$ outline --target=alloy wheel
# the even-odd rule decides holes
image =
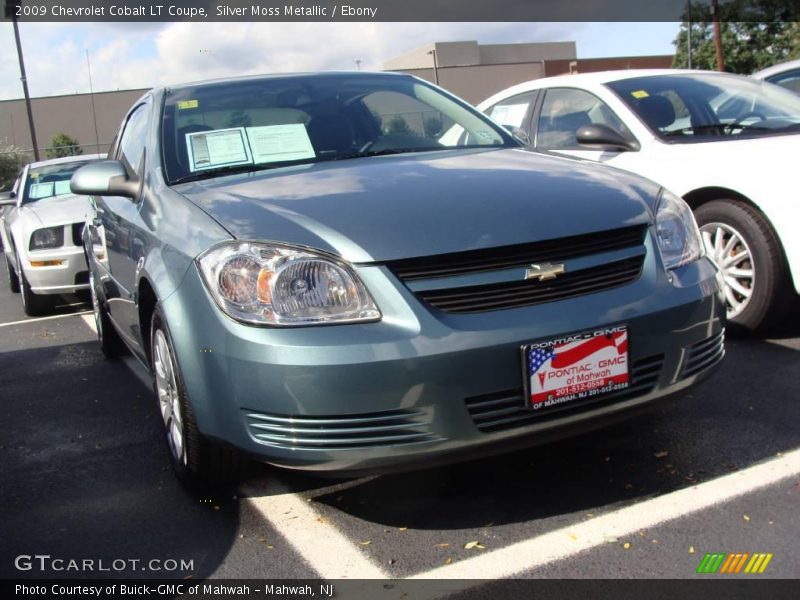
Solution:
[[[153,363],[155,374],[155,381],[159,404],[166,432],[168,444],[174,459],[180,464],[186,465],[186,457],[182,410],[172,354],[165,335],[162,329],[156,329],[154,333],[153,354]]]
[[[741,314],[751,300],[756,283],[756,272],[751,250],[741,233],[729,225],[721,223],[714,222],[703,225],[700,229],[705,248],[708,255],[716,264],[720,270],[725,284],[724,294],[726,299],[727,315],[728,319],[732,319]]]

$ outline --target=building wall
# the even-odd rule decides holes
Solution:
[[[459,67],[441,67],[437,68],[439,85],[459,97],[472,104],[477,104],[495,93],[512,85],[526,81],[543,77],[545,62],[533,63],[510,64],[500,65],[478,65]],[[405,72],[435,84],[435,76],[433,68],[423,69],[405,70]]]
[[[40,98],[33,98],[31,102],[38,145],[41,151],[49,146],[54,136],[59,133],[64,133],[78,140],[84,149],[84,153],[105,152],[125,115],[135,101],[145,93],[147,89],[94,93],[95,112],[97,120],[97,137],[95,133],[91,96],[87,94],[68,95]],[[0,151],[11,145],[29,151],[32,147],[25,103],[23,99],[0,101]],[[95,149],[99,140],[99,150]]]

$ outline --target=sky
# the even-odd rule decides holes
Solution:
[[[637,55],[672,54],[672,42],[678,30],[679,23],[285,23],[261,23],[19,23],[30,94],[34,97],[89,92],[89,80],[86,55],[88,49],[94,91],[140,88],[227,76],[279,72],[356,69],[355,59],[361,60],[361,70],[380,70],[383,61],[434,41],[475,40],[482,44],[560,41],[576,41],[578,58]],[[12,25],[0,22],[0,100],[23,97]]]

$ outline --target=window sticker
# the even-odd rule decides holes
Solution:
[[[66,180],[60,181],[55,182],[54,189],[54,195],[58,196],[59,195],[71,194],[70,183],[70,179]]]
[[[495,139],[495,134],[494,136],[492,132],[484,130],[481,130],[476,132],[478,136],[479,136],[486,140],[491,140]]]
[[[631,92],[631,94],[634,98],[639,99],[649,97],[649,93],[644,90],[636,90]]]
[[[288,124],[282,125],[251,127],[246,128],[247,135],[252,153],[254,163],[266,163],[299,160],[314,158],[316,155],[306,130],[305,125],[301,124]]]
[[[35,183],[30,186],[29,193],[29,199],[38,199],[52,196],[53,194],[54,182],[45,182],[43,183]]]
[[[191,100],[178,101],[177,106],[178,110],[184,110],[189,109],[198,108],[199,104],[198,100],[195,99]]]
[[[186,144],[188,153],[190,169],[193,172],[227,166],[233,166],[253,163],[244,128],[235,128],[198,132],[186,134]]]

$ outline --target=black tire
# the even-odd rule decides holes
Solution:
[[[7,279],[9,286],[10,291],[13,293],[20,293],[20,283],[19,278],[14,268],[11,263],[10,259],[6,256]]]
[[[766,333],[784,317],[791,304],[790,278],[784,254],[777,236],[768,221],[757,209],[742,201],[725,199],[712,201],[702,205],[693,212],[701,229],[713,230],[715,224],[721,224],[734,230],[741,236],[753,260],[744,264],[753,270],[749,299],[739,313],[730,318],[729,323],[733,326],[732,330],[741,333]]]
[[[205,489],[209,487],[232,484],[239,480],[244,466],[244,460],[241,454],[234,449],[220,445],[206,438],[200,433],[182,378],[175,355],[173,343],[160,307],[157,303],[151,320],[150,351],[154,391],[165,430],[165,439],[172,467],[179,480],[190,489]],[[157,347],[159,330],[163,334],[163,338],[169,351],[169,360],[173,370],[177,396],[177,404],[182,422],[183,439],[182,450],[179,454],[170,439],[170,430],[161,407],[162,400],[159,395],[157,365]]]
[[[21,291],[23,303],[23,308],[26,315],[33,317],[41,316],[46,314],[52,310],[53,306],[53,302],[52,297],[45,295],[40,295],[36,294],[32,291],[23,271],[20,268],[19,273]]]
[[[104,302],[96,287],[96,283],[93,275],[90,270],[90,290],[89,290],[94,316],[98,340],[103,355],[108,359],[114,359],[125,353],[126,349],[125,344],[114,327],[106,310]]]

